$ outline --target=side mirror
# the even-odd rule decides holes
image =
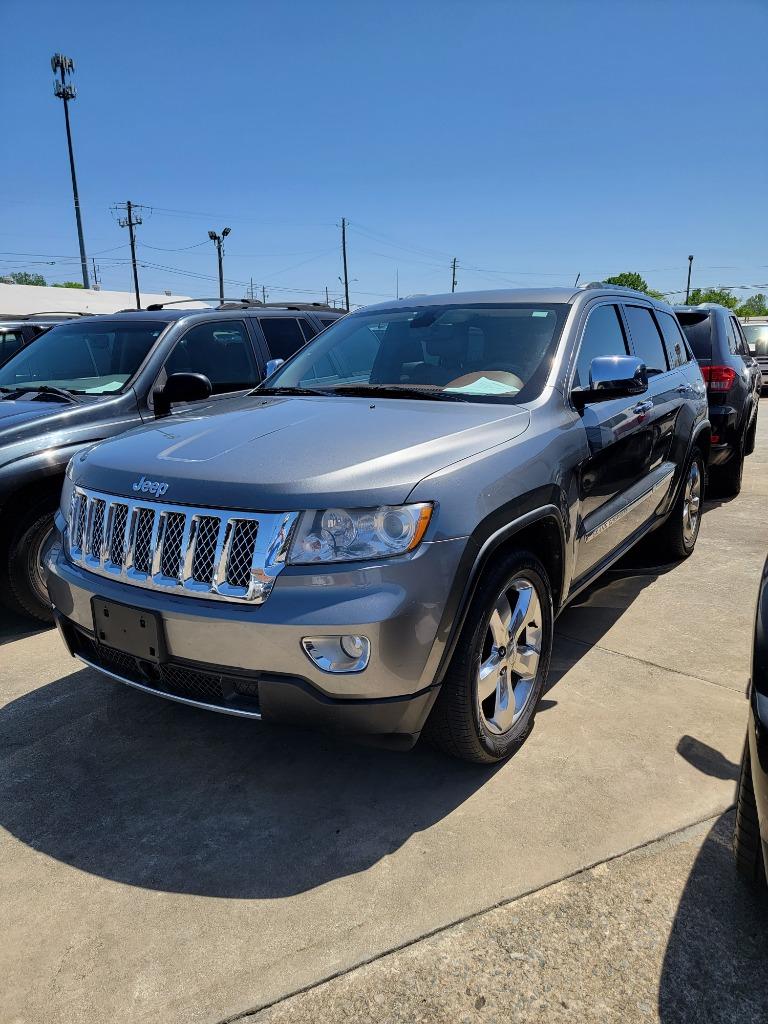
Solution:
[[[284,364],[285,360],[281,358],[275,358],[267,361],[265,368],[265,379],[268,379],[280,366]]]
[[[629,397],[645,393],[648,389],[647,369],[643,361],[633,356],[601,356],[592,360],[590,367],[590,387],[585,389],[575,389],[571,394],[572,401],[578,409],[583,409],[585,405],[617,398]]]
[[[180,372],[169,375],[163,388],[155,390],[153,396],[155,418],[161,418],[170,414],[172,403],[198,401],[208,398],[212,393],[212,386],[208,377],[200,373]]]

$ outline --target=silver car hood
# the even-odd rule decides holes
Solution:
[[[377,399],[345,397],[253,397],[226,403],[227,411],[196,415],[172,416],[98,445],[75,463],[75,480],[82,486],[117,495],[151,498],[151,493],[134,491],[133,485],[143,477],[150,483],[165,483],[163,502],[213,507],[275,511],[335,506],[360,506],[402,503],[419,480],[449,465],[518,436],[526,430],[530,419],[527,409],[506,405],[403,399]]]

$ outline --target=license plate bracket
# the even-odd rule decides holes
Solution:
[[[153,663],[160,663],[165,660],[166,652],[162,619],[159,614],[97,597],[93,597],[91,602],[95,634],[97,642],[106,646]]]

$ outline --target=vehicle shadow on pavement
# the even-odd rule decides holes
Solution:
[[[422,744],[407,754],[357,746],[331,737],[214,714],[145,695],[84,669],[13,700],[0,713],[0,746],[4,762],[0,777],[0,824],[30,847],[79,869],[129,885],[172,892],[238,898],[278,898],[309,890],[336,878],[365,870],[453,811],[494,777],[494,769],[453,761]]]
[[[765,893],[752,891],[736,874],[732,850],[734,811],[728,811],[719,818],[708,835],[695,861],[676,912],[662,967],[658,997],[659,1019],[663,1024],[689,1024],[692,1020],[712,1024],[764,1024],[768,1006],[768,973],[766,969],[766,954],[768,950],[768,898]]]
[[[30,636],[49,630],[52,626],[45,625],[23,616],[17,615],[4,609],[0,609],[0,646]]]

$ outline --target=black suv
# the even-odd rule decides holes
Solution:
[[[762,383],[759,365],[751,353],[740,323],[732,311],[720,305],[707,303],[696,306],[680,306],[674,310],[700,366],[707,387],[712,434],[709,462],[711,483],[715,491],[724,497],[738,494],[741,488],[744,457],[754,450],[759,399]]]
[[[77,450],[168,413],[173,402],[179,408],[212,409],[233,395],[251,390],[282,360],[290,356],[344,313],[324,307],[280,307],[229,303],[219,308],[202,310],[160,308],[81,318],[51,328],[0,366],[0,579],[6,576],[0,594],[5,603],[42,621],[52,621],[40,560],[51,529],[67,463]]]

